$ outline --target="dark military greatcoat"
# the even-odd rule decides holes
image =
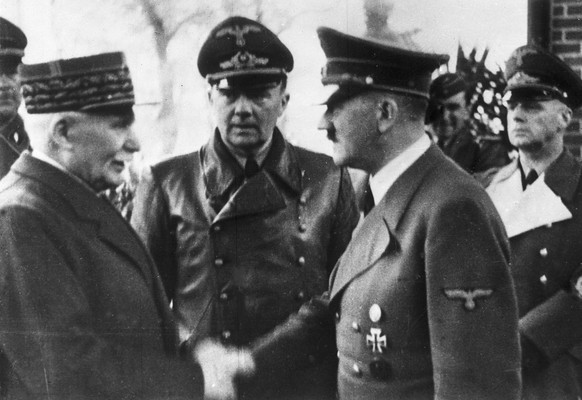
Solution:
[[[4,126],[0,126],[0,179],[6,175],[10,169],[11,166],[23,151],[29,149],[30,144],[28,136],[24,128],[22,118],[17,114],[9,123]]]
[[[271,148],[259,173],[245,181],[242,169],[226,149],[217,132],[200,151],[170,159],[154,166],[138,188],[132,223],[150,250],[159,268],[180,324],[182,340],[195,341],[209,336],[220,337],[226,344],[245,345],[272,330],[311,297],[326,290],[330,272],[349,241],[358,218],[353,191],[347,171],[336,167],[330,157],[291,146],[276,129]],[[313,371],[297,377],[290,377],[289,392],[308,393],[326,384]],[[275,398],[285,398],[282,388]]]
[[[0,399],[193,399],[202,397],[202,378],[200,369],[193,364],[179,361],[177,354],[177,334],[161,281],[152,260],[137,235],[113,207],[72,176],[24,152],[0,184]]]
[[[578,399],[582,397],[582,175],[582,166],[568,152],[563,152],[532,185],[523,190],[518,160],[500,170],[494,178],[488,190],[506,225],[512,252],[512,265],[511,270],[515,283],[519,307],[519,328],[524,340],[524,399]],[[533,353],[541,352],[543,356],[540,362],[530,364],[529,361],[537,359]]]
[[[517,328],[517,305],[508,266],[509,246],[500,220],[484,190],[468,175],[461,171],[433,146],[400,176],[384,197],[365,218],[331,275],[329,302],[313,300],[271,335],[253,344],[259,375],[276,370],[283,372],[308,362],[312,346],[321,346],[322,341],[333,342],[333,326],[325,316],[334,317],[339,360],[338,389],[340,399],[518,399],[520,391],[520,364]]]

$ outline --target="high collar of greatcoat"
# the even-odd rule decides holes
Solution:
[[[16,173],[27,177],[38,182],[51,190],[42,192],[46,200],[52,204],[65,215],[73,210],[79,220],[85,221],[96,230],[97,235],[114,247],[127,254],[137,265],[141,269],[146,269],[144,274],[149,280],[152,272],[147,270],[151,264],[143,245],[131,227],[107,200],[99,198],[96,193],[66,173],[43,161],[33,157],[26,151],[13,165],[12,170]]]
[[[564,149],[560,156],[553,162],[548,167],[544,173],[544,181],[549,188],[558,196],[562,198],[564,202],[572,202],[582,173],[582,166],[568,151]],[[499,171],[490,184],[492,186],[508,179],[519,167],[519,160],[515,159],[514,161]]]
[[[244,171],[233,156],[227,149],[220,136],[220,132],[216,129],[214,135],[202,150],[202,158],[207,194],[208,198],[219,198],[229,194],[233,187],[238,185],[244,178]],[[289,188],[298,193],[301,191],[301,172],[295,151],[284,139],[280,131],[275,127],[271,148],[265,159],[262,170],[284,182]]]

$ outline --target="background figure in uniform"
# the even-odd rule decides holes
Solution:
[[[497,142],[486,141],[480,145],[471,131],[470,118],[470,87],[460,75],[453,73],[447,73],[437,77],[431,84],[429,92],[431,105],[427,118],[431,125],[432,132],[436,137],[437,143],[444,153],[465,170],[471,174],[506,165],[509,161],[508,153],[501,141]]]
[[[518,399],[520,392],[520,367],[516,301],[509,269],[509,246],[501,221],[485,191],[473,178],[463,172],[433,144],[423,131],[431,72],[447,60],[447,56],[413,52],[344,34],[329,28],[319,28],[318,34],[327,59],[322,78],[324,85],[337,85],[337,89],[327,100],[327,110],[320,125],[333,143],[333,157],[336,164],[363,169],[371,174],[370,184],[375,205],[367,215],[335,267],[330,280],[329,297],[311,301],[271,335],[254,343],[253,352],[259,379],[264,372],[278,371],[282,379],[295,367],[309,363],[310,347],[322,341],[337,343],[339,360],[338,389],[340,399]]]
[[[159,268],[181,329],[181,341],[193,343],[207,337],[218,338],[226,344],[242,346],[269,332],[314,295],[324,292],[333,266],[345,248],[359,217],[355,204],[353,191],[347,170],[335,167],[331,158],[296,147],[287,142],[276,126],[289,101],[286,85],[287,74],[293,67],[293,57],[285,45],[263,25],[243,17],[231,17],[217,25],[210,33],[199,54],[198,65],[201,74],[209,83],[208,96],[216,128],[208,143],[196,152],[172,158],[153,166],[137,190],[132,223],[152,253]],[[290,375],[285,383],[253,393],[253,383],[249,384],[242,398],[333,398],[335,389],[335,355],[330,351],[329,364]]]
[[[0,16],[0,178],[6,175],[21,152],[29,148],[29,139],[24,127],[22,119],[17,113],[21,102],[20,83],[17,68],[21,62],[27,42],[25,34],[16,26]]]
[[[516,49],[507,62],[505,72],[508,83],[505,96],[508,108],[508,132],[511,143],[518,149],[519,158],[496,174],[488,190],[504,222],[509,236],[512,253],[512,270],[518,298],[523,361],[524,399],[578,399],[582,397],[582,245],[582,166],[564,147],[563,136],[572,116],[572,111],[582,104],[582,79],[556,56],[540,48],[528,45]]]
[[[46,114],[36,117],[40,131],[33,132],[34,153],[23,153],[0,183],[0,327],[0,397],[10,399],[202,399],[203,381],[209,395],[234,395],[233,386],[221,374],[236,374],[238,368],[247,367],[243,353],[229,352],[209,343],[201,343],[196,349],[200,364],[177,358],[177,332],[157,270],[138,236],[111,204],[97,196],[97,192],[119,185],[123,179],[123,171],[140,146],[132,130],[134,97],[131,79],[122,53],[107,53],[88,57],[22,66],[23,91],[28,114]]]

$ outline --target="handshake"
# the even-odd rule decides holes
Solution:
[[[194,357],[201,367],[204,377],[204,387],[205,399],[220,400],[235,400],[237,395],[236,386],[234,381],[237,376],[246,377],[250,377],[255,371],[255,364],[249,350],[243,349],[225,347],[216,340],[206,339],[198,343],[194,351]]]

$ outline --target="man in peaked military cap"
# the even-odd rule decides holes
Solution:
[[[221,373],[233,375],[246,364],[244,354],[226,351],[211,343],[201,343],[196,352],[198,363],[177,358],[177,333],[159,275],[140,239],[111,204],[97,196],[97,192],[121,184],[123,171],[140,145],[132,129],[134,96],[131,78],[122,53],[108,53],[93,56],[22,66],[21,71],[25,104],[28,112],[37,116],[40,131],[33,134],[34,151],[23,153],[0,183],[0,293],[0,397],[11,399],[184,399],[201,398],[204,383],[207,395],[233,395]],[[219,360],[221,368],[213,368]]]
[[[471,92],[468,83],[457,73],[445,73],[433,80],[429,89],[431,114],[428,118],[439,145],[443,152],[469,173],[482,172],[494,167],[500,167],[506,165],[509,161],[507,151],[501,142],[485,141],[479,144],[471,132],[470,119],[470,96]]]
[[[18,114],[18,109],[21,103],[20,84],[17,68],[21,62],[27,42],[25,34],[16,26],[0,16],[0,178],[6,175],[10,168],[21,152],[29,148],[29,140],[22,119]]]
[[[509,248],[501,221],[483,188],[469,176],[461,171],[424,135],[424,122],[431,72],[446,60],[446,56],[414,52],[345,34],[329,28],[318,28],[318,34],[327,59],[322,78],[323,85],[335,85],[320,126],[333,143],[333,155],[335,163],[363,169],[371,174],[370,185],[375,205],[367,215],[332,272],[328,296],[311,302],[252,349],[259,377],[265,371],[287,371],[305,363],[315,338],[338,344],[338,392],[341,399],[518,399],[520,391],[520,366],[515,297],[508,266]]]
[[[508,132],[510,141],[518,150],[520,157],[495,175],[488,190],[503,220],[510,239],[513,263],[512,271],[516,285],[519,309],[519,328],[522,346],[524,399],[578,399],[582,397],[582,248],[579,243],[582,233],[582,166],[564,147],[564,133],[572,118],[572,111],[582,105],[582,81],[578,75],[556,56],[538,47],[528,45],[516,49],[507,62],[505,73],[508,84],[505,97],[508,109]]]
[[[276,126],[290,99],[286,89],[287,75],[293,68],[293,57],[285,45],[263,25],[243,17],[231,17],[217,25],[210,33],[199,52],[198,69],[209,85],[208,97],[216,128],[208,143],[196,152],[170,159],[153,166],[137,190],[132,223],[150,250],[159,268],[181,329],[180,337],[186,346],[204,338],[211,337],[233,346],[247,346],[282,322],[306,300],[326,290],[329,273],[346,246],[359,217],[349,176],[345,169],[336,168],[330,158],[289,144]],[[268,384],[270,379],[248,383],[241,394],[241,398],[312,399],[333,398],[335,393],[335,356],[330,345],[327,362],[315,369],[311,368],[289,376],[284,384],[257,389],[256,383]],[[324,349],[320,347],[310,355],[312,359],[319,357]]]

